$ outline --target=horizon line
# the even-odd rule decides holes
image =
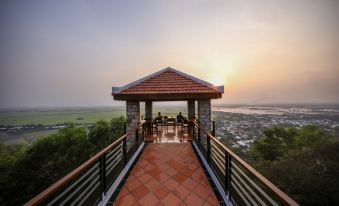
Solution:
[[[123,107],[126,105],[77,105],[79,106],[71,105],[67,105],[59,106],[61,105],[50,106],[44,105],[46,106],[25,106],[1,107],[0,105],[0,110],[7,109],[31,109],[52,108],[56,109],[71,108],[106,108]],[[279,103],[277,102],[273,102],[271,103],[216,103],[212,104],[212,108],[214,106],[219,106],[226,105],[233,106],[237,105],[241,106],[252,105],[339,105],[339,102],[288,102],[283,102]],[[186,101],[184,101],[175,101],[178,103],[182,103]],[[169,103],[166,101],[162,102],[156,102],[159,103]],[[179,105],[174,105],[177,106],[181,106]]]

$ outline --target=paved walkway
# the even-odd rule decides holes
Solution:
[[[139,160],[136,164],[113,205],[141,205],[150,206],[157,205],[184,206],[219,205],[216,197],[212,190],[210,185],[202,169],[190,143],[165,143],[163,144],[153,143],[147,145]]]

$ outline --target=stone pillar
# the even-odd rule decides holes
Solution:
[[[140,122],[140,105],[138,101],[126,101],[126,131],[128,132],[132,129],[136,127]],[[127,138],[127,150],[128,148],[129,150],[131,143],[132,145],[135,140],[136,139],[131,136]]]
[[[152,115],[152,101],[146,101],[145,104],[145,116],[147,131],[147,133],[151,133],[151,129]]]
[[[193,100],[188,100],[187,102],[188,110],[187,108],[188,113],[188,117],[187,117],[189,120],[194,119],[195,115],[195,101]]]
[[[152,101],[146,101],[145,104],[145,118],[146,120],[150,119],[151,121],[152,117]]]
[[[210,132],[211,128],[211,100],[209,99],[207,100],[199,100],[198,103],[198,116],[200,127],[204,129],[208,132]],[[202,132],[201,133],[201,143],[207,150],[207,139],[206,141],[207,136]]]

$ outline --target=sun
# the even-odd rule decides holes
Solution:
[[[215,78],[211,78],[209,82],[216,86],[219,86],[223,84],[223,82],[220,78],[214,77]]]
[[[206,78],[209,83],[211,83],[216,86],[220,86],[224,84],[224,76],[223,72],[211,72],[207,74],[207,78]]]

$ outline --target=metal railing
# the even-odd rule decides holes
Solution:
[[[144,140],[144,123],[141,123],[124,135],[102,150],[94,156],[64,177],[46,189],[26,203],[24,205],[94,205],[101,201],[103,197],[122,171],[128,162]]]
[[[201,128],[197,122],[192,122],[192,130],[193,140],[204,157],[208,165],[212,170],[223,190],[225,194],[234,205],[299,205],[295,201],[283,192],[248,164],[221,143],[208,131],[203,128]],[[213,126],[212,133],[215,133],[214,124],[212,121]]]

